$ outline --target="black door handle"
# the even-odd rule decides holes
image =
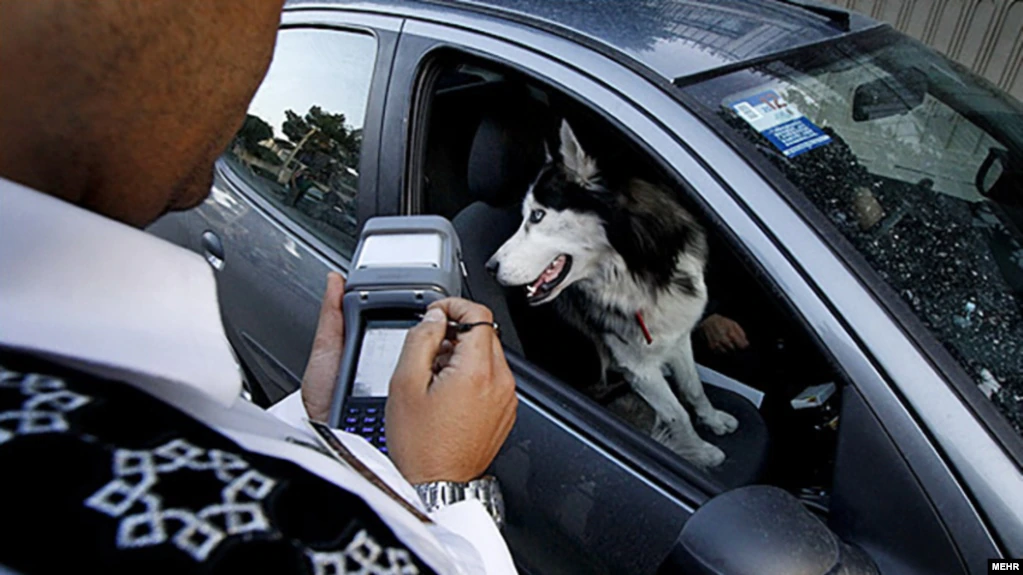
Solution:
[[[224,265],[224,252],[223,245],[219,236],[212,231],[205,231],[201,237],[201,245],[203,250],[203,254],[205,258],[212,267],[217,270],[221,270]]]

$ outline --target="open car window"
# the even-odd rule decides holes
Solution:
[[[1018,102],[917,43],[887,30],[844,40],[700,82],[682,89],[727,124],[726,136],[752,144],[841,232],[960,364],[1018,432],[1023,432],[1023,109]]]
[[[720,436],[697,424],[697,433],[725,451],[725,463],[707,473],[725,487],[765,481],[802,493],[826,493],[830,485],[842,382],[818,348],[770,290],[760,285],[709,219],[698,213],[689,189],[670,176],[628,136],[598,112],[557,89],[503,67],[451,53],[437,63],[425,110],[417,110],[417,116],[427,120],[417,152],[422,155],[422,171],[411,178],[424,212],[451,218],[460,236],[468,272],[469,297],[490,306],[502,328],[503,344],[552,376],[547,383],[577,393],[604,409],[596,411],[627,424],[644,436],[656,440],[658,422],[652,406],[631,388],[621,370],[612,365],[603,378],[601,358],[590,334],[557,312],[555,304],[528,305],[526,286],[499,286],[484,269],[485,263],[524,223],[523,199],[544,164],[544,145],[557,156],[560,120],[567,119],[585,151],[594,159],[609,193],[622,193],[622,182],[637,178],[661,189],[695,215],[707,231],[711,254],[706,276],[711,301],[703,312],[709,327],[693,331],[696,364],[709,400],[717,408],[740,418],[737,432]],[[730,346],[711,341],[713,335],[738,331],[749,344]]]

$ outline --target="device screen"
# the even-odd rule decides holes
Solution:
[[[361,346],[351,393],[351,397],[387,397],[390,380],[396,366],[407,332],[413,323],[407,322],[383,321],[368,321]]]
[[[440,268],[442,263],[442,237],[436,234],[422,233],[408,233],[404,234],[385,234],[368,236],[362,241],[356,268],[374,268],[427,267]]]

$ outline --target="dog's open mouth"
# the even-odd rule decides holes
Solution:
[[[561,254],[552,261],[544,270],[536,280],[525,286],[528,303],[535,303],[540,301],[547,297],[567,276],[571,268],[572,260],[571,256],[565,254]]]

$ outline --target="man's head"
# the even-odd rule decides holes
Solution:
[[[271,60],[283,0],[0,0],[0,175],[135,226],[144,226],[168,210],[189,208],[201,202],[210,190],[213,162],[242,123],[248,105]]]

